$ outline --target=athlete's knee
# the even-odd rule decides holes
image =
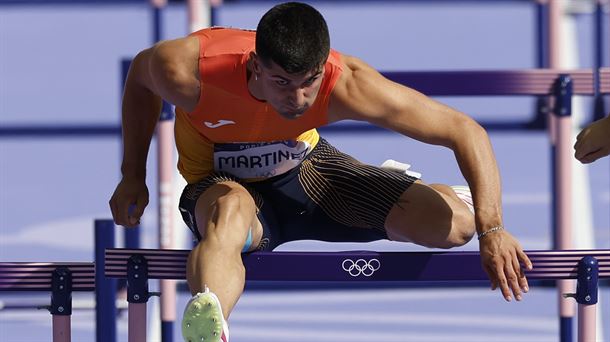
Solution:
[[[217,199],[212,205],[216,207],[217,213],[221,213],[225,210],[229,215],[231,214],[238,213],[242,210],[252,210],[254,207],[254,202],[251,196],[244,190],[235,190],[227,193],[217,198]]]
[[[445,200],[450,209],[451,225],[451,230],[444,244],[443,248],[450,248],[464,245],[471,240],[475,232],[475,225],[474,216],[467,205],[459,198],[451,187],[441,184],[431,184],[430,187],[445,195]]]
[[[204,241],[208,244],[221,244],[225,247],[237,248],[241,248],[247,238],[248,231],[251,227],[255,216],[256,210],[252,197],[245,191],[235,190],[219,196],[216,200],[212,201],[206,211],[205,223],[198,227]]]
[[[465,209],[454,209],[453,212],[451,226],[451,230],[447,240],[447,246],[444,248],[449,248],[461,246],[467,243],[471,240],[475,233],[475,225],[474,216],[469,210]]]

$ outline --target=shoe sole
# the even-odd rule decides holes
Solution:
[[[223,330],[223,318],[220,304],[214,294],[210,292],[204,292],[196,295],[190,300],[185,309],[182,321],[182,334],[185,342],[222,342],[221,338]]]

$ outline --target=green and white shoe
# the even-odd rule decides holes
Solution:
[[[187,304],[183,314],[182,323],[182,334],[185,342],[229,342],[229,332],[227,323],[224,319],[220,303],[216,295],[206,287],[204,292],[197,294],[191,298]]]

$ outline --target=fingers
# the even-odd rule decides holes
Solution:
[[[593,151],[594,149],[591,145],[588,140],[584,139],[576,142],[574,146],[575,151],[574,155],[576,159],[580,160],[587,155]]]
[[[591,163],[609,154],[602,148],[597,149],[597,150],[590,152],[583,157],[579,159],[582,163],[586,164]]]
[[[118,199],[114,196],[113,196],[110,201],[109,203],[111,211],[115,224],[120,225],[126,225],[128,221],[127,220],[127,210],[124,210],[124,205],[122,205]]]
[[[524,292],[528,292],[529,290],[529,286],[522,267],[521,266],[517,257],[513,257],[511,260],[513,269],[516,273],[517,275],[517,279],[519,286],[520,289]]]
[[[578,144],[585,135],[587,135],[590,129],[591,128],[586,127],[585,129],[582,129],[576,137],[577,143]]]
[[[117,223],[117,211],[118,213],[117,207],[115,201],[113,196],[109,202],[109,204],[114,222]]]
[[[511,301],[513,297],[512,298],[511,292],[518,301],[522,300],[522,295],[520,287],[518,282],[518,278],[513,268],[512,262],[510,258],[506,258],[501,262],[496,263],[496,271],[501,291],[506,301]]]
[[[585,128],[577,135],[575,144],[574,145],[575,155],[574,153],[575,158],[579,160],[589,153],[591,149],[590,144],[590,139],[588,139],[590,128]]]
[[[140,219],[143,214],[144,210],[148,203],[148,199],[142,196],[140,196],[135,204],[136,205],[130,205],[130,211],[128,219],[129,219],[129,224],[132,226],[138,225],[140,223]]]
[[[575,158],[580,161],[584,163],[589,160],[593,161],[603,156],[603,148],[600,146],[594,147],[589,144],[583,144],[578,147],[575,151]],[[591,158],[597,156],[593,159]]]
[[[510,291],[508,286],[508,282],[506,277],[504,273],[504,265],[501,263],[497,263],[494,270],[496,275],[501,292],[506,301],[511,301],[512,299]]]
[[[141,216],[144,209],[142,208],[139,215],[134,219],[130,213],[130,208],[131,204],[129,200],[121,199],[116,198],[114,195],[110,202],[109,202],[112,214],[115,224],[120,225],[127,227],[132,227],[137,224]]]
[[[524,264],[527,270],[531,270],[533,269],[533,265],[530,259],[529,258],[524,251],[520,249],[518,250],[517,251],[517,256],[520,261]]]
[[[139,224],[140,219],[148,203],[148,190],[144,181],[138,180],[127,180],[123,179],[116,188],[109,204],[111,209],[115,224],[127,227],[133,227]]]
[[[499,257],[495,258],[492,266],[483,267],[491,280],[491,289],[494,290],[499,287],[505,300],[510,302],[514,298],[518,301],[522,301],[523,292],[529,292],[529,285],[523,269],[521,266],[519,261],[521,260],[527,269],[532,269],[531,261],[523,251],[517,250],[513,256],[507,256],[503,258]]]
[[[498,287],[498,283],[497,278],[494,271],[489,267],[486,265],[485,264],[484,269],[488,276],[490,280],[491,284],[491,290],[493,291]]]

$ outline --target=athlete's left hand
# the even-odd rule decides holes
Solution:
[[[517,301],[522,300],[522,292],[529,292],[528,283],[520,263],[522,263],[528,270],[532,270],[532,263],[521,247],[518,241],[506,230],[502,229],[497,231],[492,232],[482,237],[479,241],[480,252],[482,265],[491,280],[492,290],[494,290],[499,286],[506,301],[512,301],[511,291]]]

